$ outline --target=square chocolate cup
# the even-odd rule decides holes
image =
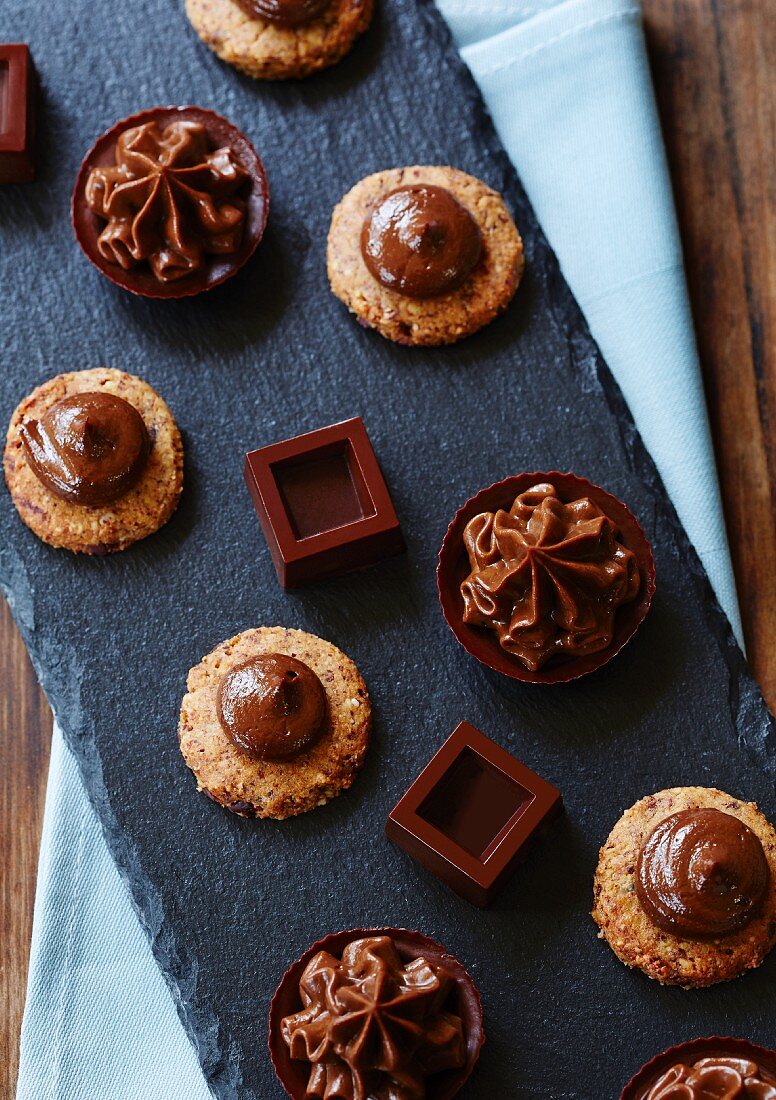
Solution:
[[[535,839],[562,808],[561,793],[466,721],[462,721],[387,817],[386,836],[466,900],[479,907],[488,906]]]
[[[280,584],[288,589],[361,568],[406,549],[399,522],[387,487],[361,417],[357,417],[247,453],[243,473],[265,535]]]
[[[34,69],[29,49],[26,44],[0,44],[0,184],[33,181],[35,174],[32,149],[34,130]]]

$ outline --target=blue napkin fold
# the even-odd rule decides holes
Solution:
[[[637,3],[625,0],[437,0],[482,91],[496,125],[595,336],[630,405],[639,428],[739,638],[740,624],[683,272],[680,245]],[[207,1100],[209,1093],[170,996],[86,798],[74,759],[55,727],[43,834],[17,1100]]]

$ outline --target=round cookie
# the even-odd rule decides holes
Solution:
[[[600,927],[599,937],[605,939],[617,956],[626,966],[639,968],[649,977],[662,983],[690,988],[708,986],[737,977],[748,969],[759,966],[776,941],[776,831],[754,804],[741,801],[717,789],[698,787],[679,787],[665,790],[643,798],[623,814],[601,850],[595,878],[593,918]],[[769,891],[761,913],[746,926],[725,936],[709,940],[684,939],[661,930],[649,919],[638,899],[635,887],[635,873],[638,856],[645,839],[659,822],[681,810],[717,809],[738,818],[756,834],[762,844],[770,870]]]
[[[369,26],[373,10],[373,0],[333,0],[319,17],[297,27],[282,26],[259,17],[251,17],[233,0],[186,0],[185,6],[189,20],[204,43],[227,63],[257,79],[284,79],[304,77],[338,62],[352,47],[355,41]]]
[[[198,789],[239,816],[282,819],[306,812],[329,801],[351,785],[364,760],[371,730],[371,703],[363,680],[354,663],[331,643],[303,631],[278,627],[248,629],[220,644],[189,672],[180,714],[179,741],[184,760],[196,777]],[[326,695],[327,713],[322,736],[311,748],[289,761],[257,760],[238,750],[224,732],[217,714],[217,693],[220,680],[230,669],[253,656],[275,653],[295,657],[313,670],[321,681]]]
[[[4,457],[5,478],[15,506],[24,523],[47,544],[76,552],[101,555],[119,551],[155,532],[168,521],[178,504],[183,483],[183,448],[179,429],[167,405],[148,383],[132,375],[110,368],[95,368],[57,375],[37,388],[19,404],[12,416],[7,435]],[[149,458],[138,482],[124,495],[106,506],[86,506],[60,499],[40,482],[28,464],[19,434],[20,425],[27,419],[38,419],[54,404],[66,396],[90,391],[110,393],[126,400],[141,414],[152,442]]]
[[[507,307],[521,279],[524,266],[522,239],[500,194],[475,177],[448,166],[415,166],[379,172],[363,179],[347,193],[334,209],[328,236],[327,267],[332,291],[361,322],[392,341],[406,345],[429,346],[455,343],[489,323]],[[463,284],[449,293],[422,299],[408,297],[384,286],[371,275],[361,253],[361,232],[365,220],[390,190],[420,183],[446,188],[466,207],[478,225],[482,236],[482,257]]]

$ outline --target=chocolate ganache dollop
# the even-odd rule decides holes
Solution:
[[[311,668],[295,658],[282,654],[263,654],[248,659],[232,668],[220,681],[217,694],[217,710],[220,723],[225,733],[237,747],[256,759],[283,760],[296,756],[313,745],[322,732],[326,709],[326,697],[321,681]]]
[[[213,150],[204,124],[180,118],[161,130],[154,120],[128,129],[117,137],[114,166],[95,166],[89,174],[84,195],[91,211],[108,222],[98,237],[98,249],[105,260],[128,270],[145,261],[159,282],[174,282],[203,268],[207,256],[235,253],[241,242],[246,214],[245,202],[236,194],[250,177],[228,146]]]
[[[20,435],[28,463],[39,481],[58,497],[75,504],[97,506],[111,503],[127,493],[137,482],[145,467],[150,451],[150,439],[143,417],[130,403],[115,395],[105,392],[83,392],[67,396],[53,404],[39,420],[25,420],[20,427]]]
[[[484,512],[469,520],[463,536],[471,571],[460,586],[464,602],[464,622],[495,630],[502,647],[534,672],[556,655],[579,656],[603,650],[612,643],[616,610],[636,598],[642,582],[636,556],[618,540],[617,525],[587,497],[564,504],[551,484],[537,484],[518,496],[509,511]]]
[[[776,1079],[755,1062],[745,1058],[720,1056],[702,1058],[691,1065],[680,1063],[667,1070],[644,1095],[642,1100],[776,1100]]]
[[[310,22],[322,14],[324,10],[330,6],[331,0],[237,0],[238,5],[248,15],[253,18],[260,18],[281,26],[293,28]]]
[[[426,1096],[426,1079],[435,1073],[465,1065],[466,1055],[462,1019],[445,1006],[456,980],[443,966],[420,957],[404,964],[389,936],[374,936],[353,941],[346,947],[340,960],[324,950],[310,960],[300,980],[299,988],[303,1009],[281,1021],[281,1030],[292,1059],[312,1063],[306,1097],[327,1100],[420,1100]]]
[[[642,907],[653,922],[664,931],[686,938],[699,939],[719,937],[739,930],[756,917],[762,907],[770,882],[769,866],[760,840],[752,830],[736,817],[713,808],[681,811],[660,822],[647,837],[639,854],[636,873],[636,891]]]
[[[460,286],[477,265],[481,254],[481,236],[478,224],[463,204],[445,188],[424,183],[398,188],[388,193],[364,222],[361,240],[362,255],[371,274],[385,287],[410,297],[423,298],[445,294]]]

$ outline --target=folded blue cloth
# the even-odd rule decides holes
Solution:
[[[722,604],[740,637],[737,606],[682,268],[681,252],[637,4],[630,0],[438,0],[485,98],[499,131],[594,334],[622,388],[679,513],[709,573]],[[209,1094],[195,1057],[85,796],[73,758],[55,728],[43,837],[17,1100],[206,1100]]]

